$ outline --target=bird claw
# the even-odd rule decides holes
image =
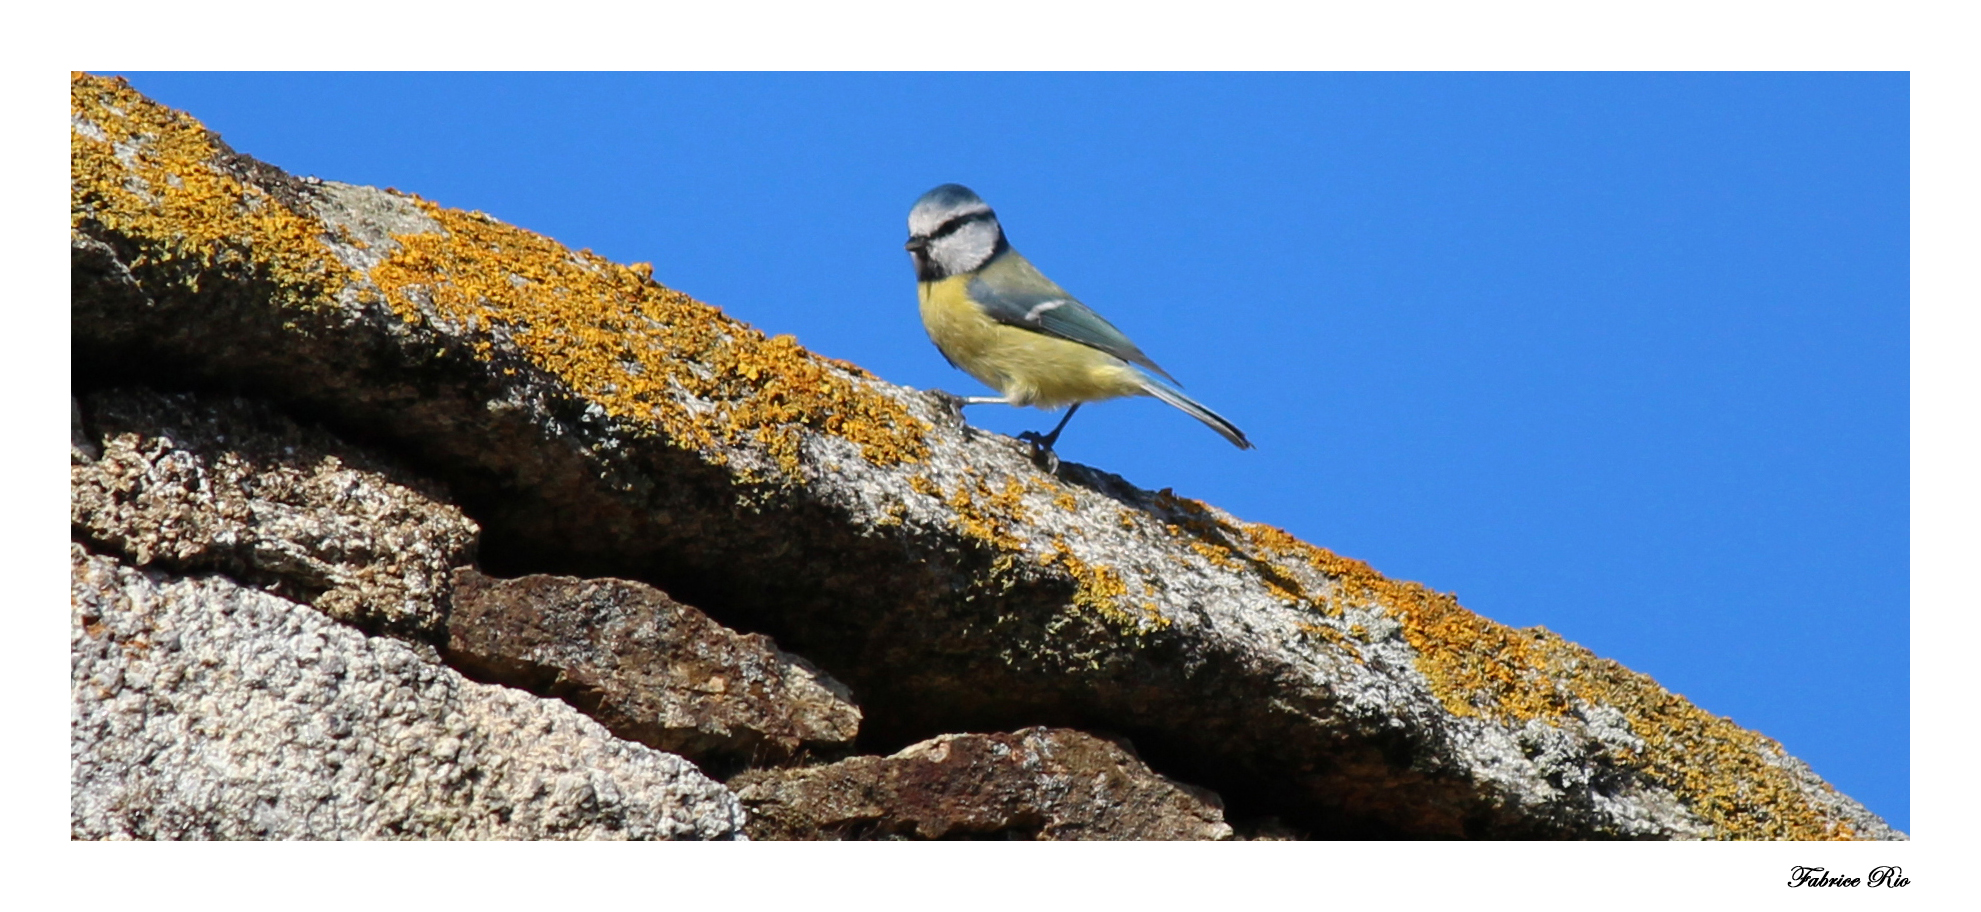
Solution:
[[[1056,474],[1060,460],[1056,453],[1051,449],[1052,440],[1036,432],[1029,431],[1018,435],[1018,439],[1031,445],[1031,461],[1048,474]]]

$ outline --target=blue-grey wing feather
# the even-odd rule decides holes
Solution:
[[[988,263],[968,284],[968,295],[994,320],[1093,347],[1128,362],[1145,367],[1175,382],[1170,376],[1112,324],[1050,280],[1015,251],[1008,250]]]

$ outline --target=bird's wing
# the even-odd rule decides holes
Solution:
[[[1147,367],[1173,382],[1177,382],[1113,325],[1046,277],[1015,251],[1008,250],[981,269],[967,287],[969,297],[997,322],[1043,333],[1098,349],[1128,362]]]

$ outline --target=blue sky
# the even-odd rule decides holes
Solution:
[[[130,74],[136,88],[199,118],[240,150],[299,174],[397,188],[496,217],[624,262],[652,261],[657,278],[758,326],[907,385],[984,392],[936,354],[917,322],[903,224],[909,203],[935,183],[965,182],[995,206],[1016,248],[1132,337],[1194,395],[1241,426],[1260,448],[1245,453],[1153,399],[1090,405],[1069,425],[1058,452],[1150,488],[1169,487],[1457,596],[1471,609],[1513,626],[1544,625],[1772,738],[1895,825],[1910,830],[1908,643],[1909,84],[1905,74],[362,74]],[[1005,433],[1050,427],[1047,413],[977,406],[969,420]]]

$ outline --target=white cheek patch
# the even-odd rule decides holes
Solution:
[[[1040,323],[1045,313],[1063,306],[1069,302],[1061,299],[1042,302],[1029,309],[1024,318],[1026,322],[1036,324]]]

